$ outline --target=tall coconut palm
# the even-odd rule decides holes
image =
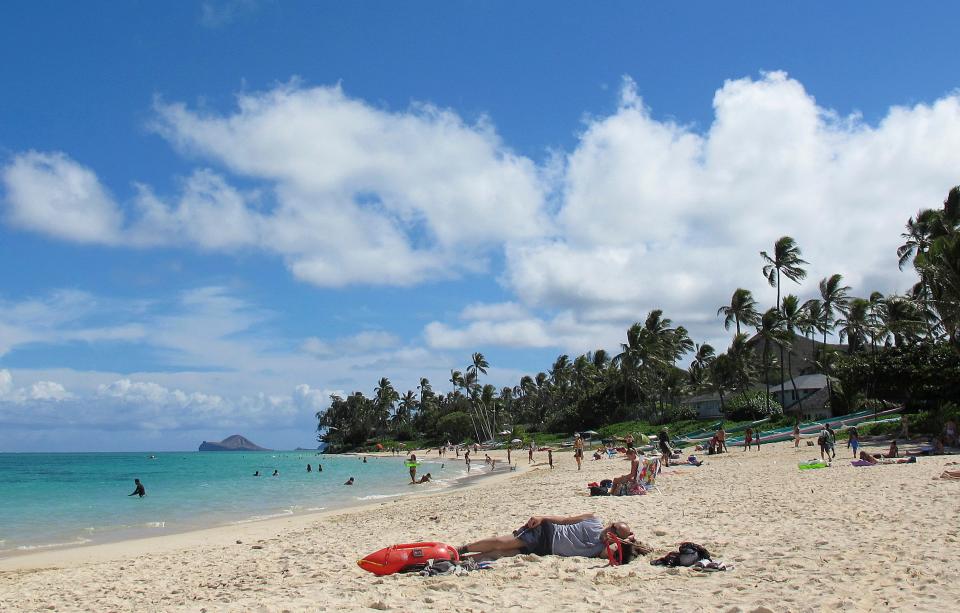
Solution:
[[[483,433],[487,438],[487,440],[492,440],[496,429],[495,423],[492,423],[490,412],[481,394],[473,393],[471,397],[478,420],[482,427]],[[476,352],[471,355],[472,362],[467,368],[467,373],[472,375],[476,386],[479,387],[479,374],[487,374],[489,364],[482,353]]]
[[[848,293],[851,288],[842,284],[843,278],[841,274],[835,274],[827,278],[822,279],[819,283],[822,307],[822,318],[820,328],[823,334],[823,343],[825,348],[827,333],[833,329],[837,317],[845,312],[849,299]]]
[[[784,236],[776,241],[772,258],[765,250],[760,252],[761,257],[764,262],[763,273],[771,287],[777,287],[777,305],[780,305],[780,297],[781,275],[786,277],[797,284],[806,277],[806,272],[801,266],[809,263],[799,257],[803,254],[794,239],[788,236]]]
[[[766,394],[765,405],[769,414],[769,403],[771,355],[770,348],[771,344],[782,347],[788,343],[784,331],[783,320],[778,309],[772,307],[762,315],[757,331],[758,335],[764,342],[763,356],[764,374],[764,379],[766,387]],[[783,397],[783,378],[781,378],[781,400]]]
[[[721,306],[717,311],[717,316],[724,315],[724,329],[729,330],[732,323],[735,323],[737,335],[741,333],[741,323],[752,326],[755,325],[759,318],[759,314],[756,309],[757,304],[750,291],[742,288],[737,288],[733,294],[729,305]]]
[[[861,298],[854,298],[849,301],[847,310],[844,318],[837,321],[838,331],[841,341],[846,337],[848,345],[848,353],[855,353],[865,346],[869,332],[869,316],[870,304],[868,300]]]
[[[788,337],[792,343],[796,331],[802,329],[804,324],[804,310],[799,301],[798,297],[789,293],[788,295],[783,297],[780,310],[783,323],[787,337]],[[802,400],[797,389],[792,367],[792,360],[793,350],[787,352],[787,371],[789,374],[794,394],[798,400],[800,413],[802,411]]]
[[[780,306],[781,274],[797,284],[806,277],[806,272],[801,266],[808,263],[800,257],[802,253],[794,239],[788,236],[783,236],[775,242],[773,258],[764,251],[760,253],[762,259],[765,263],[762,270],[771,287],[776,287],[777,295],[775,306],[778,310]],[[780,382],[782,387],[784,381],[784,350],[781,344],[780,351]]]
[[[393,388],[392,384],[388,378],[384,377],[379,380],[375,393],[374,402],[376,413],[376,421],[378,426],[384,426],[386,422],[393,410],[395,402],[400,398],[398,392]]]

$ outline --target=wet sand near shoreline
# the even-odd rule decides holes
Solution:
[[[707,456],[704,466],[667,468],[657,481],[662,493],[631,497],[588,497],[585,483],[625,473],[629,465],[621,460],[585,460],[579,473],[570,452],[556,452],[552,471],[546,464],[546,452],[537,452],[535,464],[528,466],[525,451],[513,458],[526,471],[508,472],[432,495],[405,497],[349,510],[301,516],[142,541],[112,544],[105,551],[83,548],[21,557],[0,562],[0,610],[338,611],[369,610],[422,611],[582,610],[609,607],[631,610],[815,611],[948,610],[960,599],[960,557],[956,553],[960,537],[960,482],[935,480],[951,457],[929,457],[912,464],[858,468],[850,465],[847,450],[838,448],[838,461],[826,469],[799,471],[796,463],[819,455],[812,448],[783,443],[763,446],[763,450]],[[355,560],[377,549],[397,542],[442,541],[457,545],[485,536],[508,533],[533,515],[586,513],[628,522],[640,539],[656,547],[653,556],[662,555],[684,540],[698,542],[735,569],[716,573],[654,567],[645,559],[614,569],[599,559],[522,556],[495,561],[492,569],[460,577],[374,576],[357,567]],[[489,455],[504,460],[504,450]]]

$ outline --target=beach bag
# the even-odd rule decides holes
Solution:
[[[590,486],[590,496],[609,496],[610,494],[608,488],[600,486]]]

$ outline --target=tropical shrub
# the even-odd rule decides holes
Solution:
[[[783,415],[783,409],[780,403],[773,397],[767,398],[765,392],[757,392],[736,395],[725,403],[725,414],[727,418],[738,421],[762,419],[767,417],[776,418]]]

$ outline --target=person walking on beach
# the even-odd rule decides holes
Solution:
[[[145,489],[141,482],[140,482],[139,478],[135,478],[135,490],[127,496],[137,496],[141,498],[145,496]]]
[[[416,483],[417,462],[417,458],[415,453],[411,453],[407,463],[411,480],[412,483]]]
[[[760,434],[760,430],[758,429],[755,433],[755,444],[758,452],[760,449],[760,445],[761,439]]]
[[[832,458],[835,458],[836,452],[835,453],[836,439],[836,434],[832,427],[831,423],[827,423],[826,428],[829,434],[829,449],[832,455]]]
[[[574,457],[576,461],[578,467],[578,471],[582,469],[583,454],[584,444],[581,437],[578,433],[575,437],[574,446]]]
[[[664,426],[658,434],[658,445],[662,455],[662,462],[665,467],[670,466],[670,460],[671,452],[669,435],[667,430]]]
[[[826,424],[821,430],[818,436],[817,442],[820,448],[821,455],[821,459],[829,461],[831,458],[831,452],[830,433]]]
[[[528,464],[532,464],[533,462],[533,458],[534,448],[535,442],[531,441],[528,451]]]
[[[507,448],[507,455],[508,465],[511,465],[511,456],[512,444],[509,444]]]
[[[468,474],[470,472],[471,464],[470,455],[470,451],[469,447],[465,450],[464,459]]]
[[[793,435],[795,446],[795,448],[799,448],[801,437],[800,431],[799,420],[795,424],[793,430]]]
[[[548,463],[550,468],[552,469],[554,468],[553,464],[553,460],[552,449],[548,449]]]

